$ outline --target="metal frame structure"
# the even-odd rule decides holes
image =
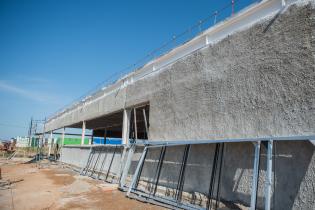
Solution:
[[[89,156],[88,156],[86,164],[82,167],[80,171],[80,175],[87,176],[101,180],[100,176],[104,168],[108,153],[106,151],[107,149],[114,148],[111,159],[109,165],[109,167],[106,172],[104,181],[109,183],[108,178],[109,174],[110,175],[114,159],[116,154],[119,147],[119,146],[123,147],[125,145],[93,145],[95,146],[90,146]],[[101,161],[101,153],[105,153],[105,157]],[[101,169],[97,170],[97,167],[100,160],[101,162],[100,168]],[[121,176],[120,177],[120,173],[117,173],[117,179],[120,180]]]
[[[254,153],[254,158],[253,173],[251,194],[250,207],[251,210],[255,210],[257,203],[257,192],[259,176],[260,155],[261,149],[260,147],[262,142],[266,145],[267,153],[267,176],[265,182],[265,191],[264,195],[265,201],[265,210],[270,210],[271,206],[271,189],[273,181],[272,175],[273,149],[273,141],[310,141],[315,140],[315,135],[310,136],[299,136],[277,137],[248,138],[230,139],[207,140],[185,141],[137,141],[133,147],[138,146],[144,146],[144,149],[140,158],[128,190],[126,196],[133,197],[132,193],[141,197],[142,201],[144,197],[148,203],[158,201],[176,208],[187,209],[200,209],[200,207],[189,204],[180,203],[185,177],[185,167],[189,153],[189,149],[191,145],[204,144],[216,144],[216,148],[213,161],[207,206],[207,209],[217,209],[220,201],[220,179],[222,168],[222,162],[224,155],[224,144],[229,143],[253,142],[255,148]],[[158,184],[166,148],[174,146],[182,146],[185,145],[185,149],[181,165],[180,174],[176,189],[175,199],[167,197],[161,197],[155,196]],[[153,192],[145,193],[137,190],[137,187],[147,153],[150,148],[161,148],[161,151],[155,175],[154,174],[155,184]],[[123,190],[126,177],[128,172],[125,167],[123,174],[120,181],[121,185],[120,186]],[[214,184],[216,178],[217,180],[216,195],[215,206],[212,205]],[[131,162],[132,154],[129,149],[128,159],[127,157],[126,165]],[[217,169],[219,170],[217,175]]]

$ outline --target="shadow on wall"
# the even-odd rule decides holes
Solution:
[[[314,197],[314,189],[306,191],[300,186],[311,183],[305,183],[305,176],[314,176],[310,171],[314,171],[315,163],[312,159],[314,152],[314,147],[310,142],[286,141],[281,142],[274,142],[273,176],[276,184],[272,186],[272,209],[292,209],[296,202],[302,197]],[[220,186],[220,199],[225,203],[239,203],[246,206],[250,205],[251,188],[253,173],[254,145],[251,143],[227,143],[225,145]],[[209,191],[209,187],[211,178],[212,166],[215,150],[215,144],[206,144],[204,145],[192,145],[189,154],[187,161],[183,191],[189,193],[190,203],[195,203],[196,193],[203,194],[205,199]],[[177,185],[184,152],[184,146],[177,146],[175,147],[167,147],[161,171],[159,182],[159,187],[165,188],[164,196],[174,198]],[[146,184],[145,189],[140,189],[149,193],[156,180],[156,171],[160,154],[161,148],[148,149],[148,151],[141,175],[140,180]],[[260,169],[257,202],[258,208],[264,209],[264,190],[266,174],[266,149],[262,144],[261,148]],[[136,166],[142,149],[139,149],[131,165],[130,175],[133,175]],[[299,202],[298,207],[303,209],[302,202]],[[308,180],[314,180],[315,177],[312,177]]]

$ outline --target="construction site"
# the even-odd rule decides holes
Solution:
[[[315,0],[262,0],[254,3],[235,13],[232,0],[232,15],[221,21],[216,20],[218,11],[211,17],[215,24],[174,48],[126,74],[44,119],[31,122],[28,134],[36,149],[22,154],[11,150],[10,155],[1,158],[1,172],[0,209],[243,209],[285,210],[292,209],[315,209],[315,13]]]

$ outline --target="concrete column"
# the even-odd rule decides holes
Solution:
[[[50,135],[49,138],[50,142],[48,152],[48,158],[49,158],[51,153],[51,149],[53,146],[53,131],[50,131]]]
[[[125,145],[129,144],[129,137],[130,121],[131,113],[131,109],[124,109],[123,114],[123,125],[122,140],[122,144],[126,144]]]
[[[81,145],[84,145],[85,131],[86,127],[86,123],[84,120],[82,123],[82,132],[81,141]]]
[[[63,147],[64,143],[65,133],[65,127],[63,127],[62,132],[61,143],[60,147]]]
[[[60,161],[59,160],[60,163],[61,165],[62,161],[62,151],[64,143],[65,135],[65,129],[67,128],[63,127],[62,131],[61,144],[59,148],[60,148],[60,153],[59,151],[60,156],[60,160],[59,158]],[[58,154],[58,150],[57,152],[56,156]]]

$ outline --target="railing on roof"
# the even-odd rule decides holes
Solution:
[[[201,34],[207,29],[231,17],[236,13],[250,5],[257,3],[262,1],[260,0],[254,0],[250,1],[246,0],[227,0],[227,4],[221,8],[212,12],[209,16],[201,20],[181,33],[175,35],[169,40],[159,47],[153,50],[143,57],[135,62],[135,63],[128,66],[121,70],[116,72],[111,75],[105,80],[96,85],[95,87],[87,92],[83,95],[64,106],[48,117],[48,121],[75,107],[82,102],[85,102],[89,99],[96,95],[103,90],[121,79],[128,76],[122,76],[125,74],[131,74],[137,70],[140,69],[152,60],[163,56],[171,51],[175,48],[188,42],[197,36]]]

